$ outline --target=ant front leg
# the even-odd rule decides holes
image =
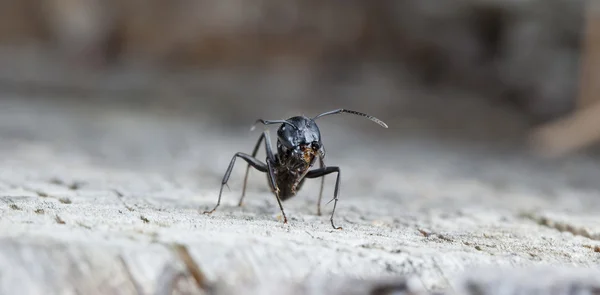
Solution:
[[[317,203],[317,215],[320,216],[321,216],[321,203],[324,186],[325,179],[325,175],[323,175],[323,177],[321,179],[321,183],[319,195]],[[322,157],[319,157],[319,160],[320,168],[325,168],[325,166],[324,161]]]
[[[266,164],[263,163],[257,159],[249,155],[244,153],[239,152],[234,155],[224,176],[221,186],[217,203],[213,209],[209,211],[205,211],[204,214],[210,214],[215,211],[220,204],[223,188],[226,184],[229,178],[235,163],[237,157],[239,157],[246,161],[249,165],[262,172],[267,172],[268,168]]]
[[[321,168],[313,170],[307,173],[305,177],[308,178],[312,178],[323,177],[328,174],[332,173],[337,172],[337,176],[335,185],[334,194],[334,204],[330,220],[331,224],[334,229],[342,229],[342,227],[335,227],[333,219],[338,199],[340,184],[340,171],[339,167],[324,167],[326,168]]]
[[[274,192],[279,206],[282,213],[282,216],[284,220],[284,224],[288,223],[287,222],[287,218],[284,211],[279,194],[280,191],[276,183],[275,175],[274,170],[274,161],[268,158],[267,160],[268,176],[271,186]]]
[[[267,157],[267,158],[273,161],[274,161],[274,156],[271,147],[271,142],[269,134],[267,130],[265,130],[261,135],[258,140],[255,146],[251,156],[256,158],[256,155],[261,144],[264,138]],[[247,166],[243,183],[242,194],[239,200],[238,206],[242,206],[242,203],[245,196],[245,194],[250,166],[251,168],[251,166],[250,162]]]

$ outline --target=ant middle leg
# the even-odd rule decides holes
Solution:
[[[212,210],[202,212],[205,214],[210,214],[215,211],[220,204],[223,188],[227,183],[230,176],[236,160],[238,157],[241,158],[247,162],[249,166],[251,166],[258,170],[262,172],[267,172],[268,168],[266,164],[255,158],[249,155],[244,153],[238,152],[233,157],[223,178],[218,198],[217,204]]]
[[[328,174],[332,173],[337,172],[337,176],[335,185],[334,194],[334,204],[330,220],[331,224],[334,229],[342,229],[342,227],[335,227],[333,219],[338,199],[340,184],[340,167],[331,166],[330,167],[320,168],[310,171],[306,174],[305,178],[312,178],[323,177]]]
[[[268,130],[265,130],[261,135],[258,140],[255,146],[251,156],[255,157],[262,142],[264,139],[267,158],[274,161],[274,156],[271,147],[271,142]],[[246,190],[248,177],[251,165],[250,162],[247,166],[245,174],[243,183],[242,194],[238,202],[238,206],[242,206],[243,200],[244,199]]]

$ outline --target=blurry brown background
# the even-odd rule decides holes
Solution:
[[[280,118],[302,112],[312,114],[339,107],[352,108],[370,113],[401,129],[433,132],[437,136],[479,138],[498,140],[513,138],[521,141],[532,125],[551,120],[571,112],[576,99],[586,0],[540,0],[518,1],[494,0],[388,0],[261,1],[227,0],[214,1],[120,0],[1,0],[0,8],[0,92],[41,94],[45,98],[70,98],[97,102],[118,101],[137,107],[150,107],[180,115],[202,116],[216,113],[215,124],[248,124],[258,117]]]
[[[559,270],[568,265],[598,269],[600,246],[600,157],[585,154],[555,162],[530,156],[529,137],[541,125],[545,140],[558,151],[567,151],[600,140],[600,99],[591,85],[600,85],[600,51],[600,9],[590,13],[591,0],[195,0],[0,0],[0,278],[0,289],[12,294],[77,292],[87,294],[163,294],[181,283],[182,259],[171,250],[173,243],[185,245],[202,272],[240,289],[261,281],[285,295],[284,277],[340,288],[325,275],[338,273],[342,278],[415,275],[429,291],[466,286],[469,292],[447,294],[527,293],[513,284],[554,290],[535,294],[561,294],[552,283],[597,293],[597,278],[593,290],[563,274],[517,273],[512,269],[545,264]],[[324,216],[314,216],[319,182],[309,181],[297,197],[283,204],[291,225],[280,227],[279,210],[262,174],[251,169],[244,207],[236,207],[242,188],[244,164],[238,160],[218,211],[209,216],[199,213],[214,207],[223,176],[235,152],[251,152],[260,131],[248,131],[257,118],[280,119],[299,114],[313,115],[340,107],[366,112],[387,122],[389,130],[355,116],[326,117],[319,122],[327,152],[327,165],[342,167],[341,196],[334,218],[343,231],[333,231],[328,220],[336,178],[328,175],[323,196]],[[490,266],[499,283],[491,283],[477,267]],[[473,281],[451,283],[464,274],[473,275]],[[497,270],[508,266],[510,277]]]

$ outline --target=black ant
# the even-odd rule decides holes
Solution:
[[[334,225],[333,218],[338,199],[340,183],[340,168],[335,166],[326,167],[324,163],[325,151],[321,139],[321,135],[315,120],[321,117],[334,114],[347,113],[365,117],[388,129],[388,127],[384,122],[370,115],[346,109],[338,109],[323,113],[313,118],[309,118],[305,116],[297,116],[284,120],[268,120],[258,119],[250,130],[254,130],[257,123],[261,123],[265,125],[276,124],[282,124],[277,131],[277,153],[273,154],[271,147],[271,142],[268,130],[264,131],[259,138],[251,155],[239,152],[234,155],[223,178],[216,207],[209,211],[205,211],[204,214],[209,214],[215,211],[220,204],[222,191],[229,178],[235,163],[236,158],[240,157],[248,163],[243,185],[242,195],[237,206],[241,206],[245,193],[250,165],[261,172],[266,173],[272,191],[275,195],[283,216],[284,224],[288,222],[281,202],[295,196],[306,179],[322,177],[320,192],[317,205],[317,215],[321,215],[321,201],[324,184],[324,176],[337,171],[337,176],[333,198],[334,204],[330,220],[334,229],[343,229]],[[266,156],[266,164],[255,158],[255,157],[263,139],[265,140]],[[316,162],[318,156],[320,168],[309,170]]]

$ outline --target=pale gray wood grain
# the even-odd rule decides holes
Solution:
[[[268,193],[264,175],[252,172],[244,207],[237,207],[244,165],[233,170],[229,191],[225,190],[221,207],[209,217],[199,212],[215,204],[221,177],[234,152],[251,150],[256,134],[219,133],[216,129],[193,120],[111,109],[78,108],[41,102],[0,101],[0,152],[0,289],[3,294],[238,294],[242,288],[251,288],[245,294],[272,294],[274,289],[281,294],[336,294],[347,288],[363,294],[381,278],[410,279],[413,293],[451,292],[465,288],[464,274],[490,294],[498,290],[492,283],[527,287],[529,282],[538,283],[537,274],[528,275],[527,268],[540,267],[594,269],[600,260],[595,236],[600,230],[595,213],[600,207],[596,184],[584,181],[600,171],[594,159],[574,158],[563,164],[540,163],[518,152],[504,153],[471,146],[455,146],[418,138],[385,141],[372,134],[382,144],[367,144],[360,135],[330,126],[327,135],[329,164],[343,167],[342,193],[335,217],[344,230],[333,230],[328,221],[331,205],[325,206],[324,216],[315,216],[318,182],[309,182],[297,197],[283,204],[291,223],[282,225],[274,197]],[[171,248],[176,243],[186,246],[195,263],[215,288],[199,289],[186,266]],[[521,269],[525,275],[514,277],[498,274],[491,279],[475,269],[479,267]],[[585,228],[589,235],[574,234],[553,225],[540,223],[540,215],[575,228]],[[327,178],[324,201],[330,200],[334,178]]]

